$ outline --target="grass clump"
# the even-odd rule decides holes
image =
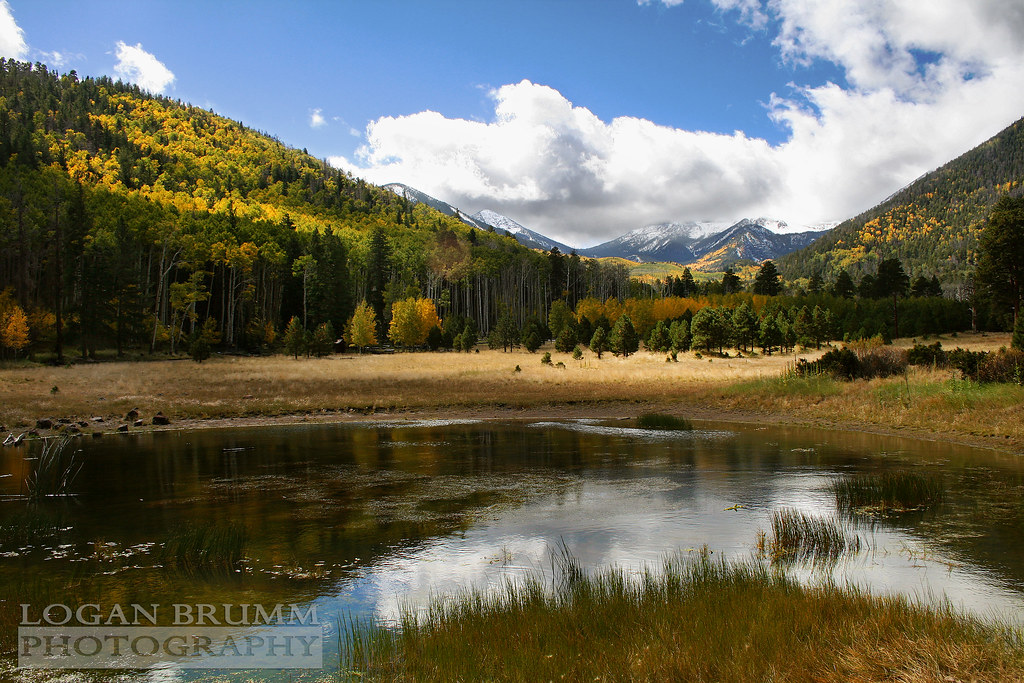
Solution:
[[[0,522],[0,549],[6,550],[35,544],[55,538],[66,530],[60,520],[48,514],[30,508],[16,513]]]
[[[929,609],[898,597],[882,598],[833,584],[804,588],[786,574],[761,562],[731,563],[715,559],[706,551],[667,558],[660,572],[628,573],[620,568],[607,569],[549,585],[538,579],[507,583],[497,592],[470,591],[432,601],[422,612],[405,611],[396,627],[354,621],[341,641],[341,671],[355,680],[478,681],[591,680],[782,681],[936,681],[941,680],[1024,681],[1024,648],[1012,632],[956,614],[949,606]]]
[[[758,545],[762,554],[770,557],[773,562],[802,562],[807,561],[813,564],[834,563],[846,552],[858,552],[861,547],[860,537],[856,536],[848,537],[839,523],[832,519],[811,516],[796,510],[785,508],[774,513],[771,521],[772,536],[770,541],[763,532]]]
[[[833,482],[832,487],[837,506],[841,511],[850,512],[858,511],[892,513],[924,509],[941,503],[944,497],[944,487],[942,479],[939,475],[913,472],[897,471],[878,474],[866,474],[840,479]]]
[[[684,418],[658,413],[646,413],[640,415],[637,419],[637,427],[641,429],[660,430],[670,430],[689,431],[693,430],[693,426],[691,422]]]
[[[158,554],[159,559],[165,566],[177,569],[186,573],[212,573],[233,571],[244,557],[244,551],[247,541],[247,534],[244,528],[238,525],[232,524],[221,526],[188,526],[172,534],[163,544]]]
[[[82,464],[78,456],[79,450],[68,447],[73,437],[64,436],[59,438],[42,440],[42,448],[34,468],[25,481],[29,500],[38,500],[45,497],[70,495],[71,486],[81,470]]]

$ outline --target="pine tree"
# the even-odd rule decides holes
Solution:
[[[297,359],[299,355],[306,350],[306,333],[297,316],[293,316],[286,329],[284,337],[284,342],[287,352],[291,354]]]
[[[607,334],[603,326],[596,326],[589,345],[591,351],[597,354],[597,358],[601,359],[602,353],[608,348],[607,343]]]
[[[848,272],[845,270],[840,270],[832,287],[832,294],[837,297],[848,299],[852,298],[856,292],[856,288]]]
[[[781,278],[774,263],[769,260],[765,260],[762,264],[755,278],[752,290],[754,294],[769,296],[777,296],[782,291]]]
[[[733,311],[732,320],[732,324],[736,339],[737,344],[742,347],[744,351],[752,349],[757,337],[758,327],[758,319],[751,306],[745,300]]]
[[[616,355],[621,355],[625,357],[637,351],[639,347],[639,339],[630,317],[626,314],[622,314],[618,319],[612,329],[609,340],[609,349]]]
[[[318,357],[329,355],[333,350],[335,339],[335,335],[332,322],[329,320],[320,324],[314,333],[312,345],[312,351]]]
[[[977,282],[994,302],[1011,311],[1014,329],[1020,318],[1021,301],[1024,297],[1024,197],[1017,198],[1003,197],[997,203],[990,216],[987,224],[979,236]]]

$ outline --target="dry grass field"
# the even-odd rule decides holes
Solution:
[[[935,437],[979,442],[1024,451],[1024,388],[1013,386],[980,385],[955,379],[953,371],[911,368],[907,375],[888,379],[842,383],[825,378],[787,379],[786,372],[798,358],[815,359],[822,351],[766,356],[697,358],[693,353],[680,354],[678,362],[667,362],[664,354],[643,352],[621,359],[606,353],[600,360],[587,351],[581,361],[553,351],[554,367],[541,364],[542,351],[533,354],[520,350],[510,353],[482,349],[477,353],[399,353],[388,355],[348,354],[297,360],[287,356],[255,357],[216,356],[200,365],[188,359],[90,363],[59,367],[35,365],[0,368],[0,423],[11,431],[33,427],[38,418],[73,418],[91,423],[88,429],[112,430],[129,410],[137,408],[148,426],[151,416],[161,410],[175,425],[202,426],[215,420],[326,419],[377,412],[514,416],[524,411],[549,414],[631,415],[650,409],[696,417],[803,423],[888,431],[910,430]],[[1008,344],[1009,335],[989,334],[942,338],[943,346],[993,350]],[[105,422],[92,424],[92,417],[103,417]]]

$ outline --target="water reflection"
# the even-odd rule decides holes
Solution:
[[[34,539],[0,538],[0,642],[11,644],[20,602],[240,603],[245,602],[317,604],[325,622],[344,612],[392,618],[400,607],[422,605],[434,594],[474,586],[494,586],[508,578],[550,571],[550,550],[563,541],[585,566],[654,566],[668,552],[707,547],[732,557],[748,557],[774,510],[786,507],[817,515],[837,515],[829,486],[836,476],[917,467],[941,473],[951,492],[942,508],[930,514],[851,520],[868,549],[827,569],[794,568],[811,580],[849,581],[929,599],[945,595],[956,604],[985,615],[1020,610],[1024,578],[1024,548],[1021,544],[1024,480],[1018,459],[976,449],[859,434],[709,423],[692,432],[650,432],[622,422],[437,422],[302,426],[198,432],[171,432],[80,442],[85,460],[74,498],[49,501],[33,510],[57,530]],[[228,573],[188,574],[159,565],[158,549],[174,532],[190,526],[238,525],[247,531],[246,564]],[[0,495],[17,496],[28,467],[25,449],[3,449],[0,462]],[[0,524],[23,513],[25,502],[6,498],[0,504]]]

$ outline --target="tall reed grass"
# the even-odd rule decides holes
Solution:
[[[897,597],[883,598],[831,584],[808,588],[763,562],[727,563],[706,551],[690,555],[672,555],[658,572],[631,574],[615,567],[588,574],[568,573],[576,578],[549,587],[538,577],[507,583],[496,592],[469,591],[431,601],[421,613],[408,609],[394,626],[351,619],[340,638],[342,676],[348,680],[485,681],[768,681],[1024,681],[1024,649],[1017,633],[956,614],[950,607],[924,608]]]
[[[831,484],[838,508],[845,512],[863,511],[889,513],[924,509],[942,503],[945,495],[945,489],[941,475],[904,471],[865,474],[839,479]]]
[[[846,552],[857,553],[861,548],[861,538],[855,534],[848,536],[841,525],[834,519],[811,516],[797,510],[785,508],[774,512],[771,523],[772,536],[769,540],[764,534],[759,542],[759,550],[774,562],[809,562],[813,564],[833,564]]]
[[[26,480],[26,491],[30,500],[38,500],[45,497],[70,495],[71,486],[81,470],[83,464],[78,455],[80,451],[70,447],[73,437],[63,436],[52,439],[43,440],[40,453],[33,469]]]
[[[639,429],[660,430],[668,430],[689,431],[693,430],[693,424],[687,419],[666,414],[658,413],[646,413],[640,415],[637,419],[637,425]]]
[[[216,526],[188,526],[174,533],[165,540],[157,556],[164,566],[174,568],[186,573],[226,573],[234,570],[244,557],[244,552],[247,541],[247,534],[244,528],[235,524]]]

